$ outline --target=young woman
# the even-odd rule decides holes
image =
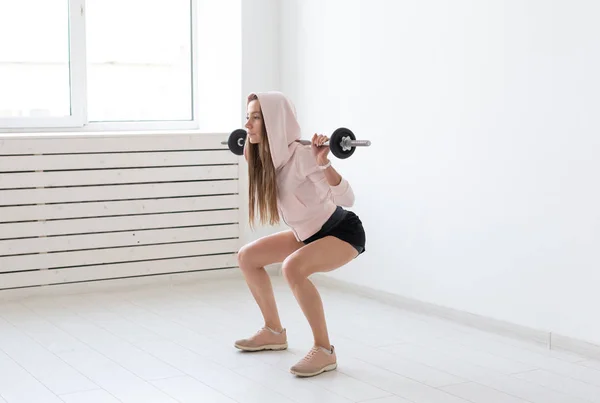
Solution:
[[[251,226],[260,215],[260,223],[275,225],[282,219],[291,229],[261,238],[242,247],[238,254],[238,262],[249,288],[261,311],[265,324],[253,337],[236,341],[234,346],[245,351],[282,350],[288,348],[286,331],[281,324],[270,279],[264,267],[270,264],[282,262],[283,274],[312,329],[315,343],[306,356],[290,369],[297,376],[312,376],[337,368],[336,353],[329,339],[321,297],[308,277],[314,273],[331,271],[346,264],[365,251],[365,232],[358,216],[342,207],[352,207],[355,196],[350,185],[332,166],[328,158],[329,147],[322,144],[329,139],[322,135],[314,135],[310,146],[300,145],[301,132],[293,105],[281,92],[251,93],[247,103],[247,135],[244,150],[249,172],[249,217]]]

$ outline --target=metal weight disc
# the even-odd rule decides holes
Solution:
[[[241,129],[235,129],[230,135],[228,141],[228,146],[230,151],[239,156],[243,155],[244,145],[246,138],[247,134],[245,130]]]
[[[356,138],[352,131],[346,128],[337,128],[333,133],[330,139],[329,143],[330,149],[334,156],[340,159],[345,159],[351,156],[357,148],[353,146],[348,149],[344,149],[342,145],[342,139],[349,136],[351,140],[355,140]]]

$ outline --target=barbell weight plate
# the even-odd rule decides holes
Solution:
[[[333,155],[340,159],[345,159],[350,157],[355,151],[356,147],[352,147],[348,150],[344,150],[342,146],[341,142],[344,137],[350,137],[351,140],[356,140],[356,138],[352,131],[349,129],[341,127],[335,130],[330,138],[329,145],[331,151]]]
[[[247,134],[245,130],[241,129],[235,129],[230,135],[228,141],[228,146],[230,151],[239,156],[243,155],[244,145],[246,138]]]

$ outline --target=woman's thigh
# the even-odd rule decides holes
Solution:
[[[262,237],[243,246],[238,253],[238,261],[241,267],[253,267],[257,268],[266,266],[271,264],[283,262],[287,257],[305,245],[296,239],[291,229]]]
[[[310,276],[315,273],[332,271],[348,263],[357,257],[358,253],[352,245],[333,236],[327,236],[313,242],[294,252],[284,261],[283,268],[283,274],[289,280],[295,278],[305,278]]]

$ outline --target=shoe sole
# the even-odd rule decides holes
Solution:
[[[303,373],[292,370],[290,370],[291,373],[297,376],[302,377],[310,377],[315,376],[328,371],[331,371],[337,368],[337,363],[333,364],[331,364],[315,372],[309,373]]]
[[[235,347],[241,350],[246,351],[254,351],[273,350],[275,351],[284,350],[288,348],[288,344],[286,343],[287,344],[282,344],[266,345],[255,347],[242,346],[238,344],[234,344]]]

